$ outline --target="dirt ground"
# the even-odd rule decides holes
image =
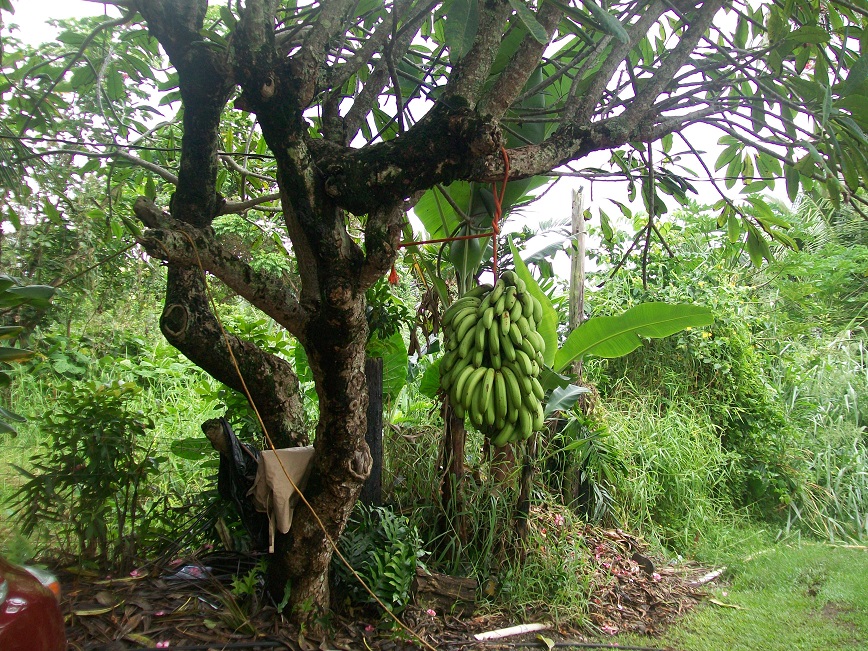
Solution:
[[[109,651],[159,649],[194,651],[215,649],[285,649],[311,651],[315,649],[382,650],[422,648],[422,639],[436,649],[453,650],[524,648],[546,648],[548,641],[559,647],[595,644],[588,641],[628,631],[648,634],[648,648],[655,648],[653,637],[705,596],[697,581],[709,570],[692,564],[669,566],[649,553],[641,541],[623,531],[589,528],[573,533],[586,545],[593,571],[592,590],[586,622],[580,627],[561,622],[556,626],[532,613],[524,613],[523,622],[493,613],[458,618],[418,607],[409,607],[400,618],[418,638],[365,614],[335,617],[331,622],[331,634],[326,640],[313,640],[288,624],[272,604],[261,604],[255,587],[247,594],[232,587],[232,580],[249,572],[257,559],[247,555],[207,552],[145,567],[122,577],[103,577],[66,569],[57,570],[64,586],[63,607],[66,616],[70,651]],[[549,625],[545,630],[483,642],[474,639],[475,634],[530,622]]]

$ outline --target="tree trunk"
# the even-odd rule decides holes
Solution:
[[[320,416],[314,444],[316,452],[310,477],[304,493],[307,503],[298,504],[290,532],[276,538],[276,549],[268,572],[268,588],[276,598],[282,598],[288,580],[291,586],[291,617],[313,630],[319,630],[322,615],[329,609],[329,564],[336,544],[371,468],[371,458],[365,438],[368,398],[365,368],[367,330],[363,294],[344,309],[321,310],[308,328],[306,349],[319,396]]]

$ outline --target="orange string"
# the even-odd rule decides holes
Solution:
[[[403,242],[398,245],[398,249],[413,246],[449,242],[487,237],[492,237],[493,255],[493,262],[492,267],[495,280],[498,276],[498,242],[497,238],[500,233],[500,221],[502,217],[502,207],[510,172],[510,160],[506,148],[500,147],[505,166],[504,177],[500,191],[498,191],[496,182],[492,182],[492,189],[494,201],[494,214],[492,222],[492,231],[487,233],[451,237],[417,241]],[[398,285],[398,275],[393,262],[388,282],[393,285]]]

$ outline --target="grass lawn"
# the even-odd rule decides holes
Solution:
[[[623,645],[636,645],[692,651],[823,651],[868,649],[868,549],[805,543],[797,546],[779,545],[735,566],[722,586],[712,589],[714,599],[733,608],[708,602],[698,608],[658,640],[633,636],[617,636],[606,641]]]

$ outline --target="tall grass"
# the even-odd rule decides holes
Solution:
[[[787,396],[788,413],[801,430],[802,435],[804,484],[789,506],[787,530],[801,527],[824,539],[832,541],[847,540],[863,541],[868,539],[868,437],[865,432],[868,421],[868,353],[864,341],[865,329],[844,331],[820,347],[815,342],[799,341],[790,347],[779,380]]]
[[[659,397],[633,386],[623,379],[601,407],[601,417],[608,426],[613,445],[623,461],[625,472],[616,481],[613,494],[620,521],[629,529],[640,531],[674,551],[687,552],[696,548],[724,522],[732,519],[735,509],[731,500],[729,486],[732,476],[738,473],[738,455],[723,449],[718,433],[706,413],[683,401],[660,402]]]

